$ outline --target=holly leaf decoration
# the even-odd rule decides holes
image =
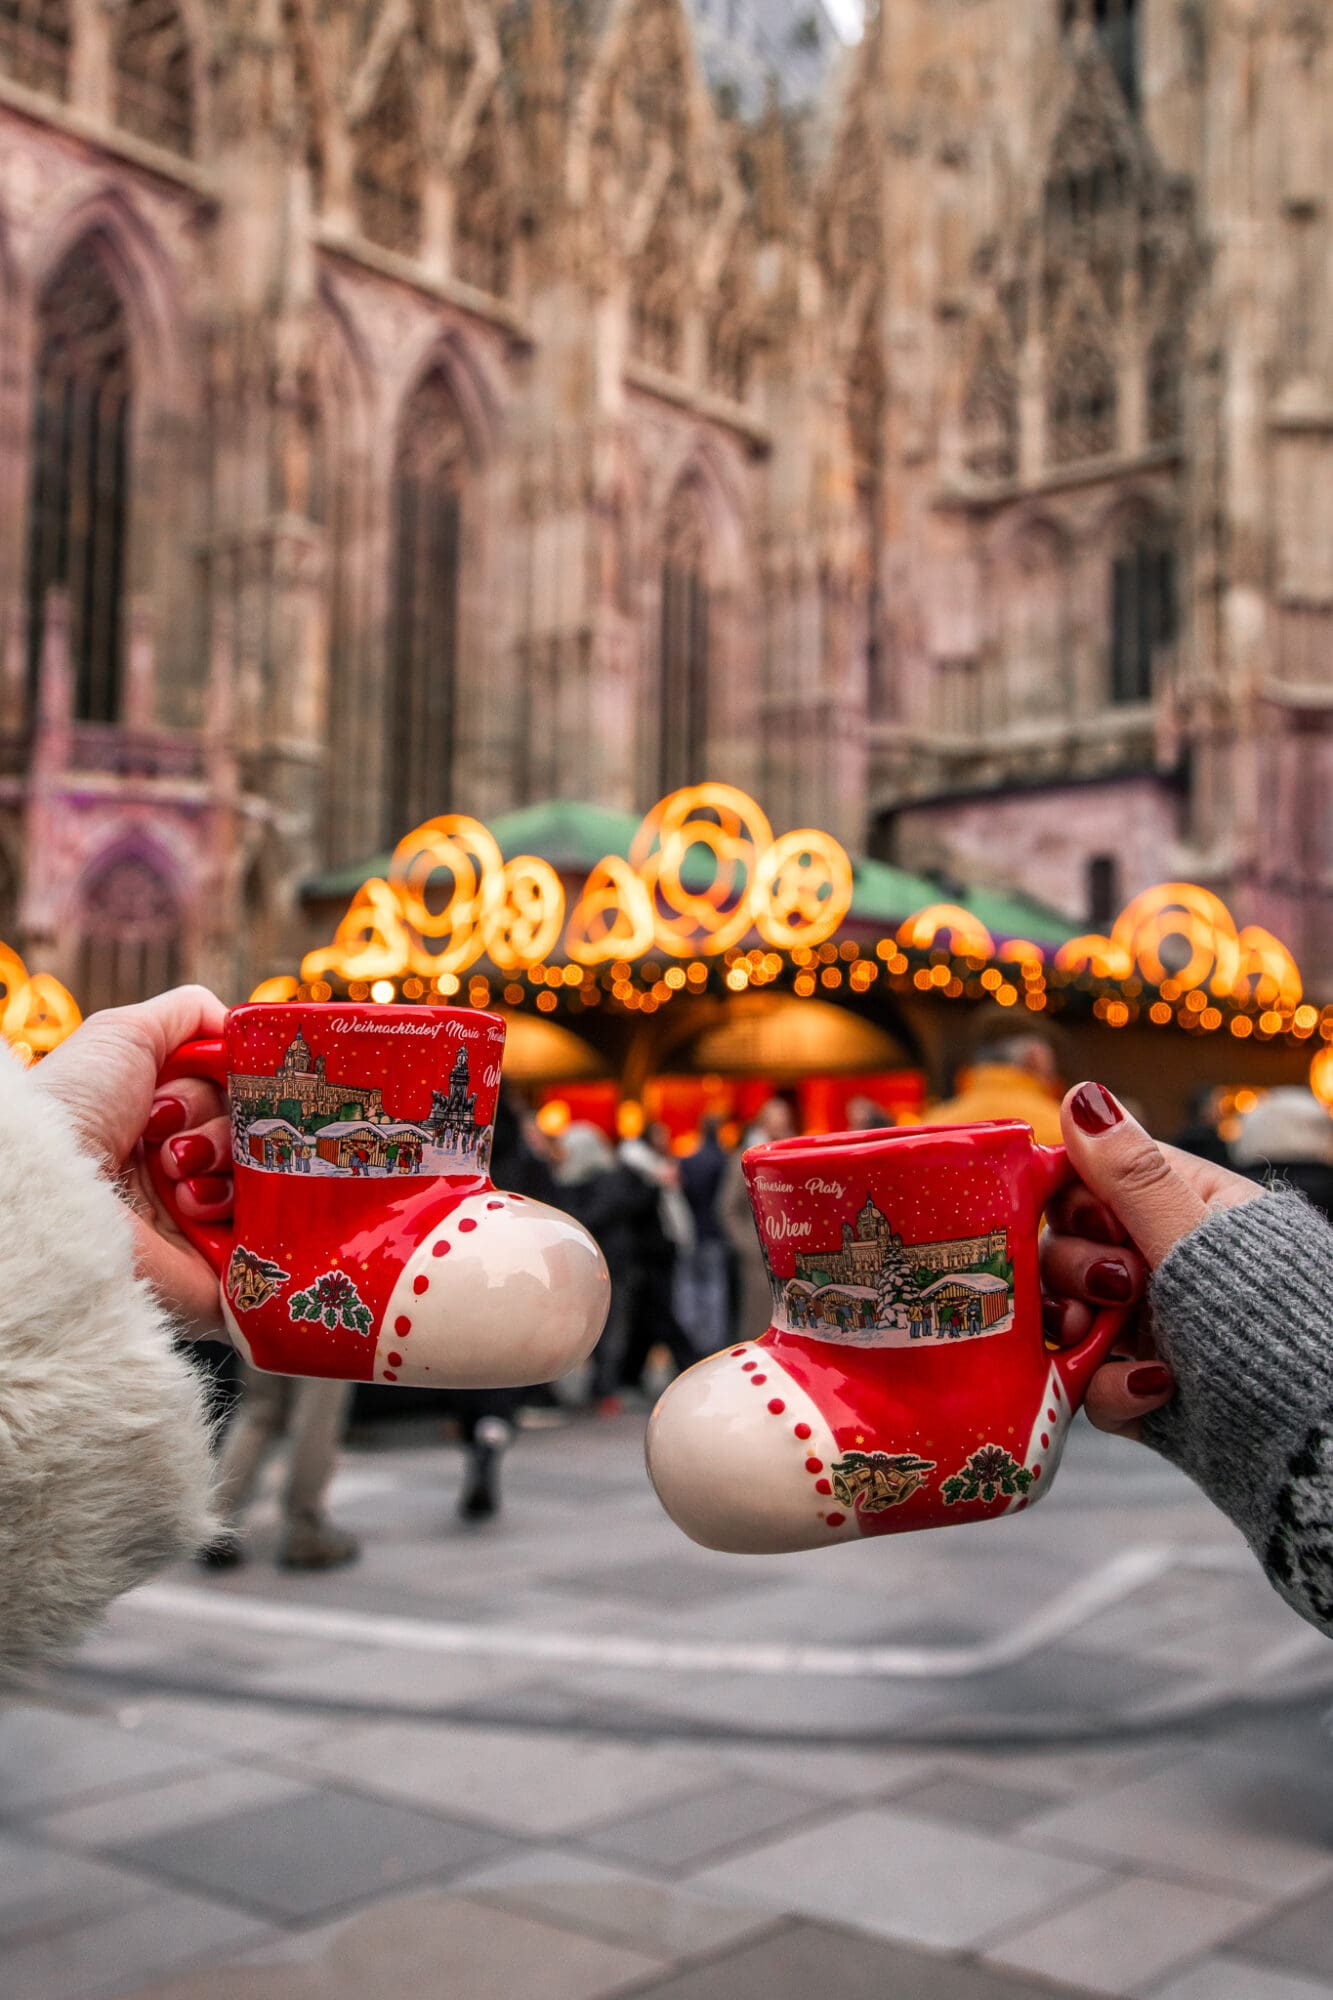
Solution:
[[[319,1321],[331,1332],[340,1327],[365,1336],[372,1329],[372,1315],[353,1283],[343,1272],[329,1272],[316,1280],[305,1290],[293,1294],[288,1302],[291,1319]]]
[[[946,1505],[980,1501],[990,1504],[1003,1497],[1011,1498],[1025,1495],[1033,1483],[1033,1473],[1018,1463],[1006,1449],[993,1443],[977,1448],[959,1471],[942,1482],[941,1492]]]

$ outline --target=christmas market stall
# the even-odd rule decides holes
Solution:
[[[427,1001],[495,1008],[509,1019],[508,1073],[560,1117],[587,1116],[625,1131],[649,1114],[684,1132],[708,1109],[743,1122],[774,1087],[790,1091],[807,1130],[839,1126],[857,1095],[906,1120],[946,1091],[982,1035],[1019,1022],[1049,1029],[1068,1075],[1096,1074],[1136,1100],[1159,1130],[1183,1123],[1189,1098],[1203,1083],[1225,1087],[1240,1110],[1268,1085],[1301,1079],[1333,1037],[1333,1009],[1307,1000],[1293,955],[1263,926],[1237,923],[1221,899],[1201,885],[1168,882],[1138,894],[1105,934],[1081,934],[1054,910],[989,885],[941,886],[868,857],[854,858],[821,829],[774,830],[758,803],[732,786],[702,783],[667,795],[643,819],[566,801],[528,808],[487,825],[449,813],[418,827],[378,862],[310,883],[305,906],[314,932],[332,938],[306,952],[298,972],[264,981],[259,996]],[[1333,1048],[1312,1079],[1333,1096]]]

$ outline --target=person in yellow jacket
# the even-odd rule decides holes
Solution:
[[[961,1088],[953,1098],[929,1108],[921,1123],[937,1126],[1019,1118],[1030,1125],[1039,1144],[1058,1144],[1061,1140],[1060,1103],[1062,1088],[1053,1050],[1040,1035],[1018,1031],[983,1045],[961,1077]]]

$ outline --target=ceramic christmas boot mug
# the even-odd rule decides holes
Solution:
[[[556,1379],[592,1351],[609,1307],[609,1276],[596,1243],[574,1219],[538,1201],[496,1190],[487,1174],[504,1039],[500,1018],[467,1008],[334,1004],[243,1005],[228,1014],[222,1040],[187,1043],[169,1058],[159,1082],[200,1075],[222,1086],[229,1100],[235,1180],[234,1214],[230,1224],[203,1224],[183,1217],[153,1147],[148,1154],[157,1192],[178,1225],[219,1274],[226,1323],[240,1352],[260,1371],[443,1388],[519,1386]]]
[[[1103,1311],[1080,1346],[1049,1350],[1042,1335],[1037,1236],[1044,1207],[1071,1173],[1063,1147],[1041,1147],[1021,1122],[786,1139],[751,1150],[743,1164],[773,1293],[773,1319],[768,1331],[699,1363],[670,1384],[651,1418],[647,1442],[649,1473],[667,1513],[696,1542],[738,1554],[783,1552],[889,1533],[978,1521],[1023,1510],[1050,1488],[1068,1426],[1126,1315]]]

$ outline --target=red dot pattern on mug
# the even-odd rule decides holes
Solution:
[[[823,1475],[825,1471],[824,1461],[807,1450],[813,1432],[809,1422],[801,1420],[791,1426],[791,1437],[803,1455],[803,1470],[812,1477],[814,1494],[823,1499],[832,1495],[831,1482]],[[758,1361],[749,1357],[748,1347],[739,1346],[730,1350],[728,1359],[741,1361],[741,1372],[755,1388],[765,1384],[769,1377],[759,1369]],[[817,1517],[827,1529],[835,1529],[845,1524],[847,1516],[841,1512],[816,1509]],[[774,1417],[787,1415],[787,1403],[782,1397],[770,1396],[765,1403],[766,1413]]]
[[[438,1226],[434,1239],[428,1241],[431,1257],[442,1258],[451,1251],[454,1236],[473,1233],[478,1227],[478,1218],[473,1214],[459,1212],[469,1201],[476,1205],[478,1196],[471,1196],[453,1207]],[[391,1382],[397,1380],[405,1357],[400,1350],[386,1353],[378,1370],[378,1379]],[[486,1210],[492,1212],[504,1211],[520,1201],[521,1197],[506,1193],[490,1195],[485,1201]],[[410,1314],[400,1312],[394,1317],[392,1331],[397,1340],[405,1342],[412,1330],[413,1323]],[[412,1292],[419,1299],[430,1292],[432,1280],[427,1272],[418,1272],[412,1279]],[[420,1245],[420,1253],[425,1254],[427,1243]],[[423,1374],[431,1370],[423,1364]]]

